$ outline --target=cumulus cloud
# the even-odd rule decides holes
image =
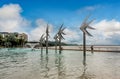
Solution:
[[[20,32],[22,31],[23,33],[27,28],[28,25],[29,27],[30,22],[26,20],[26,19],[21,16],[22,9],[21,8],[18,4],[6,4],[8,5],[3,5],[0,9],[0,29],[1,27],[0,31],[15,32],[17,31]]]
[[[108,20],[103,20],[98,23],[93,26],[95,26],[97,30],[103,31],[106,36],[112,35],[112,34],[116,33],[120,33],[120,22],[113,19],[114,20],[106,21]]]
[[[75,30],[66,28],[64,31],[66,35],[64,36],[65,38],[66,39],[62,41],[69,43],[74,43],[72,44],[80,42],[81,37],[82,36],[78,34],[80,33]]]
[[[91,44],[95,45],[94,44],[104,45],[108,44],[106,45],[112,44],[110,45],[114,44],[118,44],[120,42],[118,37],[120,36],[120,22],[115,20],[103,20],[101,21],[100,21],[91,25],[92,26],[96,28],[96,30],[87,30],[94,36],[92,37],[86,36],[87,38],[87,44]],[[72,43],[82,44],[82,32],[78,31],[77,28],[71,29],[72,28],[67,28],[63,31],[67,34],[65,35],[64,36],[65,40],[62,40],[63,42]],[[36,23],[37,27],[33,29],[30,33],[31,38],[35,40],[39,40],[40,36],[45,33],[46,28],[47,24],[47,22],[46,21],[42,19],[38,19],[37,21],[36,19]],[[50,32],[51,38],[49,39],[54,40],[53,37],[55,33],[53,30],[53,27],[55,27],[51,24],[49,24],[50,28]]]
[[[36,21],[36,25],[37,27],[33,29],[30,33],[31,40],[39,40],[41,35],[44,34],[45,34],[46,30],[47,24],[49,25],[49,33],[51,34],[53,26],[51,25],[53,24],[48,24],[47,22],[42,19],[37,19]]]
[[[45,20],[41,19],[37,19],[35,24],[36,24],[34,28],[30,30],[31,26],[30,28],[30,21],[25,19],[21,14],[22,10],[23,11],[19,4],[8,4],[6,5],[2,5],[4,6],[0,7],[0,29],[1,27],[0,31],[6,32],[4,31],[11,32],[24,32],[28,34],[31,41],[32,40],[36,40],[38,41],[41,35],[45,33],[48,21],[47,23]],[[91,25],[97,29],[93,31],[90,31],[90,33],[95,37],[88,37],[87,35],[87,44],[120,44],[120,39],[119,41],[120,33],[120,22],[114,19],[112,20],[102,20]],[[66,28],[65,31],[66,35],[64,36],[65,38],[64,42],[71,43],[75,43],[82,44],[82,33],[83,32],[77,31],[77,28],[75,28],[76,30],[70,28]],[[50,27],[50,36],[51,34],[50,40],[53,40],[53,37],[55,33],[55,31],[53,31],[54,26],[52,24],[48,24]],[[97,7],[87,6],[89,7],[85,7],[84,9],[89,10],[93,10]],[[79,34],[80,32],[81,34]]]
[[[98,5],[95,5],[91,6],[86,6],[75,11],[79,14],[84,12],[87,13],[85,12],[90,12],[95,10],[101,6]]]
[[[120,40],[117,40],[120,38],[118,38],[120,35],[120,22],[116,20],[112,19],[114,20],[103,20],[94,24],[93,26],[96,28],[96,31],[93,32],[95,40],[97,41],[96,44],[118,44],[120,41]]]
[[[24,32],[28,34],[29,36],[29,40],[37,40],[37,41],[39,40],[41,35],[44,34],[45,34],[46,29],[47,25],[47,24],[49,25],[49,29],[50,35],[50,37],[51,35],[50,40],[53,40],[53,37],[55,33],[57,30],[54,30],[54,32],[51,30],[53,30],[53,26],[54,25],[50,24],[49,23],[42,19],[37,19],[35,23],[36,24],[35,27],[30,30],[29,31],[28,33],[27,29],[31,28],[29,27],[30,25],[30,21],[26,20],[22,15],[21,17],[21,12],[23,11],[19,4],[6,4],[1,7],[0,8],[0,29],[1,27],[0,31],[7,32]],[[70,41],[74,41],[78,40],[79,36],[78,36],[77,32],[73,31],[69,29],[66,29],[65,32],[67,35],[65,35],[66,42]]]
[[[96,7],[92,6],[88,6],[84,8],[85,10],[90,11],[95,10]]]

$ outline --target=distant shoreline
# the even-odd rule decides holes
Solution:
[[[93,46],[93,51],[96,52],[120,52],[120,46],[112,46],[114,45],[108,46],[103,45],[105,46],[100,45],[102,46],[100,46],[96,45],[98,46]],[[83,51],[83,46],[62,46],[62,49],[65,50],[70,50],[79,51]],[[91,46],[89,45],[87,46],[86,47],[86,51],[91,51]],[[55,46],[51,46],[53,47],[49,47],[49,49],[55,49]],[[58,46],[57,49],[59,49]]]
[[[120,45],[93,45],[93,52],[120,52]],[[62,50],[66,50],[79,51],[83,51],[83,46],[81,45],[79,46],[62,46]],[[86,47],[86,51],[91,51],[91,45],[87,45]],[[55,46],[49,46],[51,47],[47,47],[50,49],[55,50]],[[12,47],[15,48],[28,48],[26,47]],[[0,47],[0,49],[5,48],[7,47]],[[34,49],[40,49],[40,47],[36,48]],[[57,46],[58,51],[59,49],[59,47]],[[44,47],[43,47],[44,49],[46,48]]]

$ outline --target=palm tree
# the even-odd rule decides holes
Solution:
[[[46,34],[46,54],[48,54],[48,43],[49,31],[49,27],[47,23]]]
[[[43,43],[45,38],[43,33],[42,36],[40,38],[39,42],[41,49],[41,55],[43,51]]]
[[[60,54],[62,49],[61,44],[61,40],[65,38],[62,36],[66,34],[63,32],[65,29],[64,27],[63,29],[63,23],[59,29],[58,33],[56,34],[54,38],[57,43],[58,40],[59,44],[59,52]]]
[[[84,60],[86,60],[86,34],[89,36],[93,36],[86,30],[87,28],[91,29],[95,29],[91,27],[90,28],[90,24],[94,21],[94,19],[88,22],[87,21],[90,16],[87,16],[84,20],[81,25],[80,30],[82,30],[83,34],[83,52]]]

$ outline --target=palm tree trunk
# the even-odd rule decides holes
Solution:
[[[41,45],[41,56],[43,53],[43,47],[41,43],[40,47]]]
[[[57,54],[57,40],[55,40],[55,51]]]
[[[48,33],[46,36],[46,54],[48,54]]]
[[[83,31],[83,58],[84,56],[83,61],[86,61],[86,35]],[[85,65],[85,62],[84,63]]]
[[[59,40],[59,54],[61,54],[61,37]]]

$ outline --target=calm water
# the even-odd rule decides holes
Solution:
[[[62,55],[61,53],[60,55],[55,53],[54,50],[49,50],[49,54],[47,56],[44,51],[42,56],[40,50],[31,51],[31,49],[9,49],[9,52],[8,49],[0,49],[0,79],[120,79],[120,53],[104,52],[94,52],[94,54],[92,54],[89,52],[87,52],[87,56],[86,65],[83,65],[83,61],[82,52],[78,51],[62,51]]]

